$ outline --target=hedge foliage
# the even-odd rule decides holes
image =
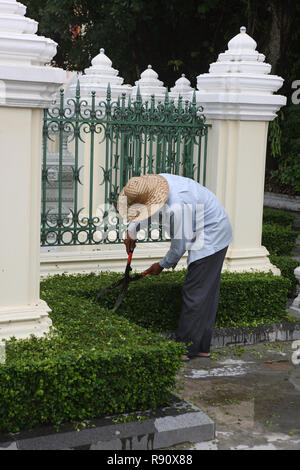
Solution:
[[[297,280],[294,274],[294,270],[299,266],[299,261],[293,259],[288,256],[284,256],[270,255],[270,259],[271,263],[278,267],[280,269],[282,276],[290,280],[291,286],[289,291],[288,294],[289,297],[293,297],[296,293]]]
[[[19,360],[0,367],[0,378],[1,384],[0,427],[1,431],[16,431],[51,423],[57,425],[64,421],[81,421],[105,415],[154,408],[165,405],[169,402],[170,391],[175,385],[174,379],[180,365],[179,345],[173,342],[161,342],[157,344],[134,347],[120,347],[102,352],[94,348],[62,354],[61,352],[42,360]]]
[[[276,256],[283,256],[290,255],[295,245],[299,233],[292,228],[295,220],[295,215],[289,212],[282,210],[274,209],[265,207],[263,211],[262,244],[267,248],[271,255]],[[284,269],[286,273],[287,261],[277,259],[279,263],[283,263],[285,267]],[[291,262],[289,266],[292,266]],[[288,277],[291,278],[290,274]]]
[[[294,223],[295,219],[295,215],[289,212],[283,211],[285,210],[274,209],[265,207],[263,211],[263,222],[269,224],[276,224],[281,225],[285,227],[290,226],[288,227],[292,227]]]
[[[290,255],[295,245],[299,233],[291,228],[292,227],[288,225],[284,226],[278,224],[270,223],[264,223],[262,230],[262,245],[266,247],[271,254],[276,255]]]
[[[53,289],[45,287],[48,295],[44,295],[53,310],[51,315],[56,332],[48,338],[13,341],[7,342],[7,357],[6,364],[0,366],[0,431],[13,431],[30,428],[48,423],[59,424],[65,421],[80,421],[111,414],[154,408],[165,405],[169,402],[171,392],[175,386],[175,378],[181,364],[181,359],[184,349],[183,345],[170,341],[166,341],[160,336],[144,329],[97,306],[90,300],[68,294],[59,288]],[[56,278],[56,285],[60,285],[60,280]]]
[[[274,276],[268,273],[223,273],[221,279],[221,291],[216,326],[231,326],[254,325],[282,320],[285,314],[285,308],[288,292],[291,286],[289,280],[282,277]],[[163,273],[159,276],[148,277],[130,286],[128,294],[118,311],[119,314],[141,326],[156,332],[176,330],[181,308],[181,290],[185,277],[185,270]],[[105,286],[119,276],[115,274],[103,274],[99,276],[90,275],[83,279],[78,278],[77,291],[81,295],[94,297],[101,285]],[[108,308],[113,304],[113,296],[104,300],[102,305]],[[74,282],[70,288],[73,293],[75,288]]]

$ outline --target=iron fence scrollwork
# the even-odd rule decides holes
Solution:
[[[44,111],[43,142],[41,246],[84,245],[95,245],[103,243],[118,243],[122,242],[126,227],[116,212],[116,204],[119,192],[131,177],[154,173],[171,173],[193,178],[205,186],[207,155],[208,133],[209,126],[205,121],[202,108],[196,104],[195,92],[192,101],[184,101],[180,96],[176,103],[170,100],[167,91],[164,101],[156,103],[154,95],[149,101],[143,101],[139,89],[135,101],[124,94],[114,102],[111,97],[111,89],[108,85],[106,100],[98,101],[94,91],[88,99],[80,99],[80,85],[78,80],[75,97],[65,97],[64,89],[60,91],[59,100],[50,108]],[[160,241],[164,236],[159,226],[149,226],[143,236],[142,241]]]

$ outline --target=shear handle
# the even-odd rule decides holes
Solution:
[[[127,265],[130,265],[132,260],[133,253],[133,249],[132,251],[131,249],[128,256]]]

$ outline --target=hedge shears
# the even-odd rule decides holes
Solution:
[[[118,296],[112,311],[116,311],[121,304],[127,292],[129,284],[140,279],[145,277],[148,273],[144,272],[140,274],[137,274],[133,276],[130,276],[130,272],[132,271],[131,265],[133,250],[130,250],[129,253],[124,277],[115,283],[105,288],[100,290],[97,295],[96,300],[99,301],[103,297],[112,292],[118,287],[122,286],[121,290]]]

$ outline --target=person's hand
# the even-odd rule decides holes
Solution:
[[[126,231],[126,234],[124,242],[126,249],[127,254],[128,254],[135,249],[136,244],[136,240],[130,237],[130,235],[128,231]]]
[[[159,275],[163,269],[158,262],[153,264],[145,271],[144,270],[144,274],[157,275]]]

